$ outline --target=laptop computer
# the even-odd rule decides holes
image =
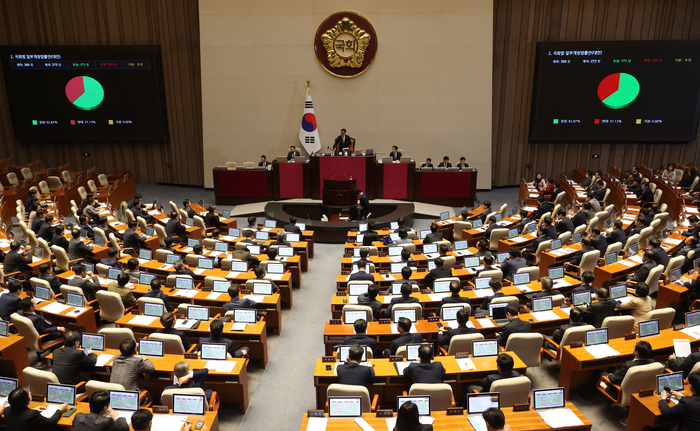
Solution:
[[[682,273],[682,268],[680,267],[675,267],[677,268],[673,268],[670,272],[670,277],[672,282],[676,282],[679,280],[680,280]]]
[[[205,407],[206,399],[205,395],[193,395],[173,394],[173,415],[204,416],[206,410]]]
[[[687,312],[685,315],[685,324],[686,328],[692,327],[695,326],[700,325],[700,311],[695,311],[693,312]]]
[[[338,348],[340,362],[346,362],[348,357],[349,351],[352,346],[353,345],[340,345]],[[368,346],[364,345],[359,346],[363,349],[363,353],[362,357],[361,362],[366,362],[367,360],[367,347]]]
[[[562,248],[562,243],[561,239],[556,239],[551,241],[550,246],[551,251],[554,251],[559,249]]]
[[[665,374],[661,374],[656,376],[657,382],[657,389],[659,394],[664,391],[664,388],[670,388],[671,391],[684,391],[684,385],[683,372],[683,371]]]
[[[398,233],[391,233],[390,232],[389,237],[393,243],[399,240],[400,238]]]
[[[396,246],[392,247],[388,247],[388,255],[391,256],[400,256],[403,249],[403,247],[397,246],[399,247]]]
[[[616,300],[627,296],[627,289],[626,285],[622,284],[624,285],[611,286],[609,290],[610,292],[610,297],[611,299]]]
[[[468,250],[468,241],[466,240],[458,240],[460,241],[455,241],[454,246],[455,254],[456,254],[460,256],[465,255]]]
[[[554,388],[550,389],[534,390],[533,395],[534,410],[538,410],[560,408],[564,408],[565,406],[564,388]]]
[[[245,247],[247,247],[250,253],[250,254],[255,256],[260,255],[261,249],[262,248],[258,245],[249,244]]]
[[[428,271],[431,271],[436,268],[436,266],[435,262],[431,260],[432,261],[428,261]]]
[[[203,258],[199,258],[198,261],[198,268],[210,270],[213,269],[214,265],[214,261],[213,259]]]
[[[399,318],[404,317],[408,319],[414,324],[417,320],[417,309],[400,309],[392,308],[393,322],[396,323],[398,322]]]
[[[481,220],[476,220],[472,222],[472,227],[473,229],[477,229],[482,227],[483,223]]]
[[[118,275],[122,274],[123,272],[124,271],[120,269],[110,268],[108,270],[108,278],[112,280],[117,280]]]
[[[199,239],[188,238],[187,245],[189,247],[194,247],[201,244]]]
[[[8,335],[9,322],[1,320],[0,321],[0,337],[7,337]]]
[[[150,226],[147,226],[146,228],[145,235],[151,237],[155,235],[155,232],[154,227]]]
[[[255,235],[255,239],[258,240],[265,241],[269,240],[269,233],[267,232],[261,231],[257,231]]]
[[[397,412],[400,408],[405,402],[412,401],[418,408],[419,416],[430,416],[430,398],[429,394],[424,396],[397,396]]]
[[[440,220],[442,221],[446,220],[450,218],[449,212],[447,211],[445,212],[440,213]]]
[[[493,278],[494,277],[488,276],[486,277],[478,277],[474,279],[475,285],[475,289],[481,289],[490,288],[490,283]]]
[[[253,284],[253,294],[260,295],[272,295],[273,293],[273,288],[271,283],[269,282],[256,282],[254,283]]]
[[[572,240],[573,244],[579,244],[582,238],[582,233],[580,232],[576,233],[575,232],[572,236]]]
[[[210,317],[210,311],[209,307],[201,306],[189,306],[187,309],[187,319],[190,320],[208,321]]]
[[[562,267],[556,267],[554,268],[549,268],[548,271],[548,275],[553,281],[553,285],[557,287],[559,280],[564,278],[564,268]]]
[[[216,241],[214,245],[214,250],[220,253],[223,253],[228,252],[228,244],[225,242],[220,241]]]
[[[461,306],[448,306],[446,305],[441,308],[442,318],[443,321],[447,321],[456,320],[457,318],[457,314],[459,311],[464,309],[464,307],[460,305]]]
[[[606,229],[610,228],[612,224],[612,219],[609,218],[604,221],[604,225]]]
[[[164,313],[164,305],[162,304],[148,302],[144,302],[143,314],[149,316],[157,317],[161,317]]]
[[[612,252],[605,255],[605,263],[606,265],[610,265],[616,263],[617,261],[617,253],[613,252]]]
[[[139,391],[125,391],[109,390],[110,402],[110,407],[118,413],[120,417],[124,417],[129,424],[131,421],[131,416],[140,408]]]
[[[346,396],[330,396],[328,399],[328,414],[330,418],[362,418],[362,397]]]
[[[280,263],[268,262],[267,265],[267,273],[272,274],[284,274],[285,270],[285,268],[284,263]]]
[[[278,248],[278,256],[283,257],[290,257],[294,256],[294,249],[291,247],[285,247],[281,246],[279,247]]]
[[[586,304],[590,304],[591,302],[591,294],[590,290],[585,292],[572,293],[572,301],[573,305],[577,307]]]
[[[367,284],[350,284],[347,286],[348,290],[348,295],[351,296],[358,296],[368,292],[369,285]]]
[[[601,344],[608,344],[608,328],[602,328],[600,329],[586,331],[586,346],[591,346]]]
[[[483,393],[467,393],[467,407],[468,415],[473,415],[480,414],[491,408],[500,408],[500,393],[496,392],[487,392]]]
[[[400,295],[401,293],[401,287],[403,283],[404,282],[399,282],[397,283],[392,283],[391,289],[392,295]]]
[[[104,240],[101,236],[97,235],[94,238],[94,242],[97,247],[102,247],[104,244]]]
[[[499,303],[489,303],[489,317],[499,326],[505,325],[509,321],[506,317],[505,310],[509,303],[507,302],[503,302]]]
[[[660,331],[659,324],[659,319],[654,319],[638,323],[639,333],[640,338],[652,336],[659,335]]]
[[[67,293],[66,304],[67,305],[74,307],[82,307],[84,304],[84,299],[83,295],[74,293]]]
[[[40,299],[43,300],[49,300],[50,298],[50,289],[42,286],[36,285],[35,288],[35,297]]]
[[[479,357],[496,356],[499,354],[498,341],[494,339],[495,340],[472,341],[472,356],[475,358]]]
[[[139,275],[139,284],[150,286],[151,281],[156,278],[156,275],[142,272]]]
[[[265,220],[264,223],[264,227],[267,228],[274,229],[277,227],[276,222],[275,220]]]
[[[234,309],[234,313],[233,320],[234,322],[249,323],[256,323],[257,319],[257,314],[255,309]]]
[[[202,360],[227,361],[227,351],[228,347],[226,343],[207,343],[203,342],[201,345],[201,353],[200,355]]]
[[[367,231],[368,225],[367,223],[360,223],[358,226],[358,232],[363,232]]]
[[[83,348],[89,348],[95,351],[104,352],[104,335],[98,334],[83,333],[81,336],[81,344]]]
[[[513,274],[513,284],[517,286],[519,285],[523,285],[531,283],[530,282],[530,274],[529,272],[525,272],[523,273],[517,273]]]
[[[407,266],[407,262],[400,262],[398,263],[392,263],[390,269],[391,273],[396,274],[400,274],[403,268]]]
[[[76,391],[76,387],[73,385],[56,384],[52,383],[47,383],[46,394],[46,402],[50,404],[61,404],[65,403],[69,405],[75,405]]]
[[[390,229],[393,230],[397,230],[399,229],[399,225],[398,222],[395,221],[390,223]]]
[[[445,293],[450,292],[450,287],[451,281],[449,280],[443,280],[439,281],[435,281],[433,285],[433,292],[436,293]]]
[[[164,353],[163,347],[164,341],[160,340],[139,339],[138,346],[138,351],[140,356],[146,356],[163,357]]]
[[[431,231],[429,230],[422,230],[420,231],[419,232],[419,236],[422,241],[427,235],[431,233]]]
[[[419,359],[419,355],[418,353],[420,348],[422,344],[420,343],[417,343],[413,344],[407,344],[406,347],[406,355],[407,361],[418,361]]]
[[[532,311],[535,312],[549,311],[553,309],[552,302],[552,297],[546,297],[542,298],[532,299]]]
[[[356,320],[363,319],[367,320],[367,312],[363,310],[343,310],[343,320],[344,324],[349,325],[353,325]]]
[[[189,218],[189,217],[185,219],[185,225],[189,227],[193,227],[194,225],[194,223],[193,218]]]

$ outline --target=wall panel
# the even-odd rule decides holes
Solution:
[[[700,39],[700,2],[683,0],[503,0],[494,2],[493,127],[493,186],[516,185],[523,176],[530,181],[539,170],[546,176],[569,175],[574,168],[607,169],[613,164],[626,171],[636,164],[646,164],[658,169],[673,161],[695,165],[699,163],[700,146],[697,139],[687,143],[632,143],[580,142],[535,144],[529,142],[529,125],[535,68],[536,41],[555,41]],[[600,159],[591,159],[592,154],[600,154]]]
[[[161,45],[164,90],[170,139],[159,141],[20,143],[14,141],[4,78],[0,75],[0,159],[13,157],[18,164],[25,164],[41,158],[45,166],[56,166],[68,162],[78,171],[97,166],[100,171],[108,173],[124,169],[131,170],[137,181],[143,183],[170,183],[200,186],[204,184],[202,161],[201,82],[198,0],[3,0],[0,4],[0,45]],[[83,152],[90,152],[90,157],[83,157]]]

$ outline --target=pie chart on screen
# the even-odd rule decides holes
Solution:
[[[101,84],[96,80],[88,76],[76,76],[66,84],[65,91],[66,96],[71,103],[77,108],[83,110],[92,110],[100,106],[104,99],[104,90]]]
[[[637,97],[640,91],[640,85],[637,79],[632,75],[625,73],[616,73],[608,76],[601,81],[597,90],[598,95],[603,105],[611,109],[621,109],[631,104]]]

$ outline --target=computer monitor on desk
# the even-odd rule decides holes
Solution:
[[[485,289],[490,287],[490,283],[493,278],[492,276],[488,276],[486,277],[479,277],[475,278],[474,283],[475,281],[475,289]]]
[[[350,396],[346,397],[342,396],[330,396],[328,399],[328,410],[330,418],[354,418],[352,417],[361,418],[362,416],[362,398]]]
[[[602,328],[600,329],[586,331],[586,346],[591,346],[601,344],[608,344],[608,328]]]
[[[485,340],[483,341],[472,341],[472,356],[475,358],[480,357],[497,356],[499,352],[498,341],[496,340]]]
[[[456,320],[457,316],[457,314],[459,311],[464,309],[464,307],[460,305],[461,306],[452,306],[444,305],[441,310],[442,316],[442,320],[447,321]]]
[[[227,361],[227,349],[228,347],[226,343],[201,343],[201,359],[204,360]]]
[[[347,362],[348,354],[349,356],[349,351],[352,346],[353,345],[340,345],[338,348],[339,358],[340,362]],[[365,345],[360,345],[363,351],[361,362],[366,362],[367,360],[367,346]]]
[[[363,310],[343,310],[343,322],[347,325],[353,325],[356,320],[363,319],[367,320],[367,312]]]
[[[423,254],[428,254],[437,253],[438,250],[437,245],[438,244],[432,243],[430,244],[424,244],[423,247]]]
[[[422,344],[415,343],[417,344],[407,344],[406,347],[406,355],[407,361],[418,361],[419,359],[419,348],[420,348]]]
[[[639,333],[640,338],[643,338],[651,336],[659,335],[660,331],[659,324],[659,319],[650,320],[638,323]]]
[[[449,280],[443,280],[439,281],[435,281],[433,285],[433,292],[436,293],[446,293],[450,291],[450,287],[451,281]]]
[[[553,309],[552,302],[552,297],[546,297],[542,298],[532,299],[532,311],[534,312],[549,311]]]
[[[534,409],[537,410],[560,408],[564,408],[565,406],[564,388],[553,388],[549,389],[535,390],[533,393]]]
[[[467,409],[469,415],[479,415],[490,408],[500,408],[500,393],[495,392],[491,393],[467,393]]]
[[[206,399],[204,395],[191,395],[173,394],[173,414],[177,415],[200,416],[204,416]]]
[[[699,325],[700,325],[700,311],[695,311],[693,312],[687,312],[685,315],[685,322],[686,328],[693,327]]]
[[[404,317],[408,319],[414,323],[418,320],[417,317],[417,309],[413,308],[409,309],[399,309],[394,307],[392,310],[393,322],[398,322],[399,318]]]
[[[664,388],[670,388],[671,391],[684,391],[684,386],[683,371],[672,373],[657,375],[657,389],[659,394],[664,391]]]
[[[369,286],[369,284],[349,284],[348,287],[348,295],[351,296],[359,296],[365,293],[367,293]]]
[[[517,286],[522,285],[529,284],[530,282],[530,273],[528,272],[525,272],[521,273],[517,273],[513,274],[513,284]]]
[[[591,302],[591,294],[590,290],[585,292],[572,293],[572,299],[573,305],[577,307],[582,305],[585,304],[590,304]]]
[[[622,285],[611,286],[610,289],[610,298],[614,300],[628,296],[627,295],[627,289],[626,285]]]
[[[430,398],[429,394],[424,396],[397,396],[397,411],[399,411],[401,406],[406,402],[410,401],[414,403],[418,408],[419,416],[430,416],[431,409],[430,408]]]

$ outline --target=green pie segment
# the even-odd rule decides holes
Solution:
[[[67,99],[77,108],[83,110],[91,110],[97,108],[104,101],[104,90],[101,84],[93,78],[86,76],[78,76],[71,79],[66,85],[65,91]]]
[[[637,79],[632,75],[625,73],[617,73],[608,76],[601,81],[598,87],[598,96],[605,107],[613,109],[621,109],[631,104],[637,97],[640,91],[640,85]]]

